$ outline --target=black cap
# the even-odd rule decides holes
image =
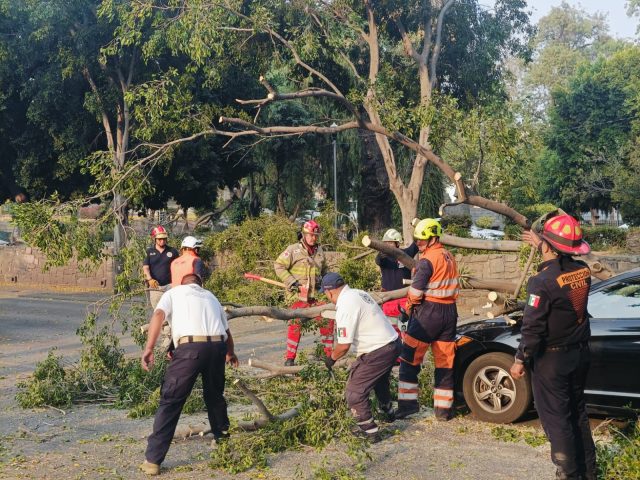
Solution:
[[[320,292],[324,292],[327,290],[332,290],[340,287],[345,285],[345,281],[338,273],[334,272],[330,272],[325,275],[322,279],[321,285]]]

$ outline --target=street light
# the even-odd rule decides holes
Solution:
[[[332,142],[333,146],[333,162],[334,184],[334,210],[335,212],[334,227],[337,231],[338,225],[338,211],[337,206],[338,202],[337,183],[337,145],[336,136],[334,133],[334,137]],[[330,126],[333,130],[339,126],[334,122]]]

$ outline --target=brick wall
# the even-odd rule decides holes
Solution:
[[[109,291],[113,290],[112,269],[112,262],[109,258],[96,268],[86,272],[79,268],[76,259],[72,260],[64,267],[53,267],[45,272],[41,271],[46,259],[38,249],[23,245],[16,246],[5,246],[0,249],[0,282],[16,286],[42,289],[60,287],[70,287],[82,290],[102,290]]]

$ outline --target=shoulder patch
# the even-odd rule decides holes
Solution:
[[[540,296],[532,294],[530,294],[527,303],[527,305],[533,307],[533,308],[537,308],[539,306],[540,300]]]
[[[287,258],[292,254],[288,251],[290,250],[285,250],[287,251],[283,252],[282,257]]]
[[[345,327],[341,327],[337,329],[337,331],[338,337],[342,338],[346,338],[347,334],[347,331]]]
[[[366,303],[370,304],[374,304],[376,302],[365,292],[361,292],[363,293],[359,293],[359,295]]]

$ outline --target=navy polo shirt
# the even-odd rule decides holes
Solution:
[[[172,261],[179,257],[179,253],[175,248],[167,246],[161,254],[153,245],[152,247],[146,249],[146,256],[143,265],[149,266],[151,277],[156,280],[157,280],[160,286],[171,284],[171,278],[170,265]]]

